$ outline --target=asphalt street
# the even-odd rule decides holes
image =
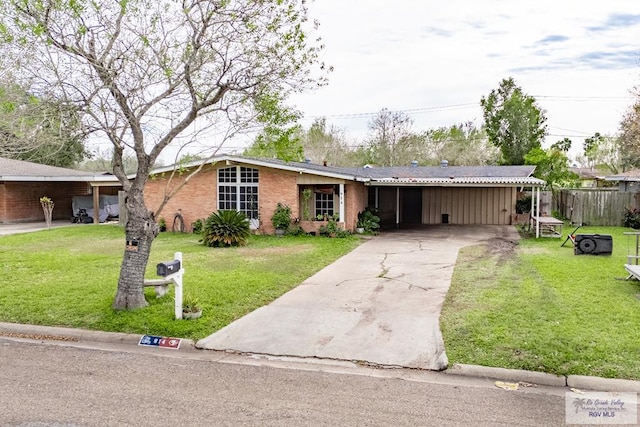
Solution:
[[[299,367],[253,366],[251,362],[222,362],[207,359],[208,352],[176,352],[166,349],[152,350],[123,345],[101,350],[0,339],[0,424],[4,426],[88,426],[239,425],[426,426],[565,426],[565,388],[541,386],[510,391],[496,388],[493,381],[424,371],[363,369],[349,373],[326,367]]]

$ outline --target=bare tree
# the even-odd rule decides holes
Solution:
[[[426,153],[420,159],[423,163],[432,164],[439,164],[443,160],[448,160],[450,166],[463,166],[493,164],[497,164],[500,154],[499,149],[489,142],[485,132],[481,129],[477,128],[471,121],[459,124],[429,130],[424,134]]]
[[[113,169],[127,195],[126,204],[129,215],[125,230],[127,240],[113,308],[132,309],[147,306],[143,291],[144,274],[152,242],[158,234],[156,219],[166,203],[181,185],[168,189],[161,204],[150,209],[144,202],[144,189],[150,170],[162,152],[170,146],[181,147],[194,142],[206,130],[220,142],[247,128],[256,116],[256,106],[266,105],[259,101],[267,97],[284,100],[289,93],[323,82],[320,74],[314,74],[312,70],[324,68],[318,64],[319,40],[307,37],[311,28],[303,0],[258,1],[254,0],[132,0],[110,1],[3,0],[0,21],[0,39],[4,41],[1,54],[14,57],[13,64],[30,77],[33,91],[52,92],[68,100],[85,113],[87,128],[112,142],[114,148]],[[136,177],[128,180],[123,167],[124,150],[133,150],[137,160]]]
[[[392,112],[384,107],[369,123],[370,136],[367,143],[372,162],[381,166],[392,166],[403,165],[415,159],[418,153],[415,149],[420,146],[419,137],[412,132],[411,129],[413,123],[411,118],[403,112]]]

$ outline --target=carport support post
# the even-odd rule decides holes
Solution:
[[[397,187],[396,201],[396,228],[399,229],[400,215],[400,187]]]
[[[340,183],[339,186],[339,222],[344,222],[345,220],[345,205],[344,196],[345,198],[344,184]]]
[[[536,200],[535,213],[537,219],[536,222],[536,239],[540,237],[540,187],[533,187],[533,191]]]
[[[99,209],[100,191],[98,186],[94,186],[92,187],[93,195],[93,223],[98,225],[99,221],[100,211]]]

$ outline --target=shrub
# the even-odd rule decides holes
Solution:
[[[531,204],[532,200],[531,196],[526,196],[516,201],[516,207],[515,205],[516,213],[519,214],[529,213],[531,209]]]
[[[381,219],[375,213],[375,211],[369,208],[367,208],[358,214],[358,219],[356,227],[363,228],[365,232],[372,233],[377,232],[380,227],[379,223]]]
[[[331,237],[335,237],[344,238],[350,235],[348,231],[343,229],[338,226],[337,219],[337,214],[332,215],[334,216],[328,218],[327,224],[320,227],[319,231],[321,235],[323,235]]]
[[[562,221],[567,221],[568,219],[567,217],[563,215],[561,211],[554,209],[552,211],[552,215],[553,217]]]
[[[638,209],[625,208],[625,211],[623,219],[623,223],[624,227],[627,227],[635,229],[640,229],[640,210]]]
[[[203,230],[204,224],[203,220],[202,219],[198,219],[191,224],[192,230],[192,232],[195,234],[201,234]]]
[[[288,229],[291,223],[291,208],[287,205],[278,202],[275,210],[273,215],[271,219],[273,225],[275,229],[280,229],[284,230]]]
[[[207,246],[213,247],[226,246],[242,246],[246,245],[250,234],[250,228],[248,219],[244,213],[232,210],[221,210],[211,214],[205,221],[203,232],[203,243]]]
[[[158,222],[159,231],[162,232],[166,232],[167,228],[166,220],[162,217],[161,217]]]
[[[295,236],[305,235],[306,233],[303,228],[299,225],[298,224],[294,224],[289,227],[286,232],[286,235]]]

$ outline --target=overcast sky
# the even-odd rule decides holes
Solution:
[[[479,102],[506,77],[513,77],[524,92],[535,97],[547,115],[550,134],[548,145],[567,136],[572,139],[575,151],[582,146],[583,140],[594,133],[615,134],[623,113],[632,102],[631,90],[640,84],[640,1],[632,0],[587,1],[439,0],[317,0],[310,3],[311,16],[320,22],[320,33],[326,46],[322,59],[335,68],[326,87],[292,98],[293,103],[306,115],[303,124],[307,128],[316,117],[327,117],[328,122],[344,129],[350,144],[360,143],[367,133],[367,125],[373,115],[383,108],[406,112],[414,121],[413,130],[417,132],[467,121],[483,124]]]

